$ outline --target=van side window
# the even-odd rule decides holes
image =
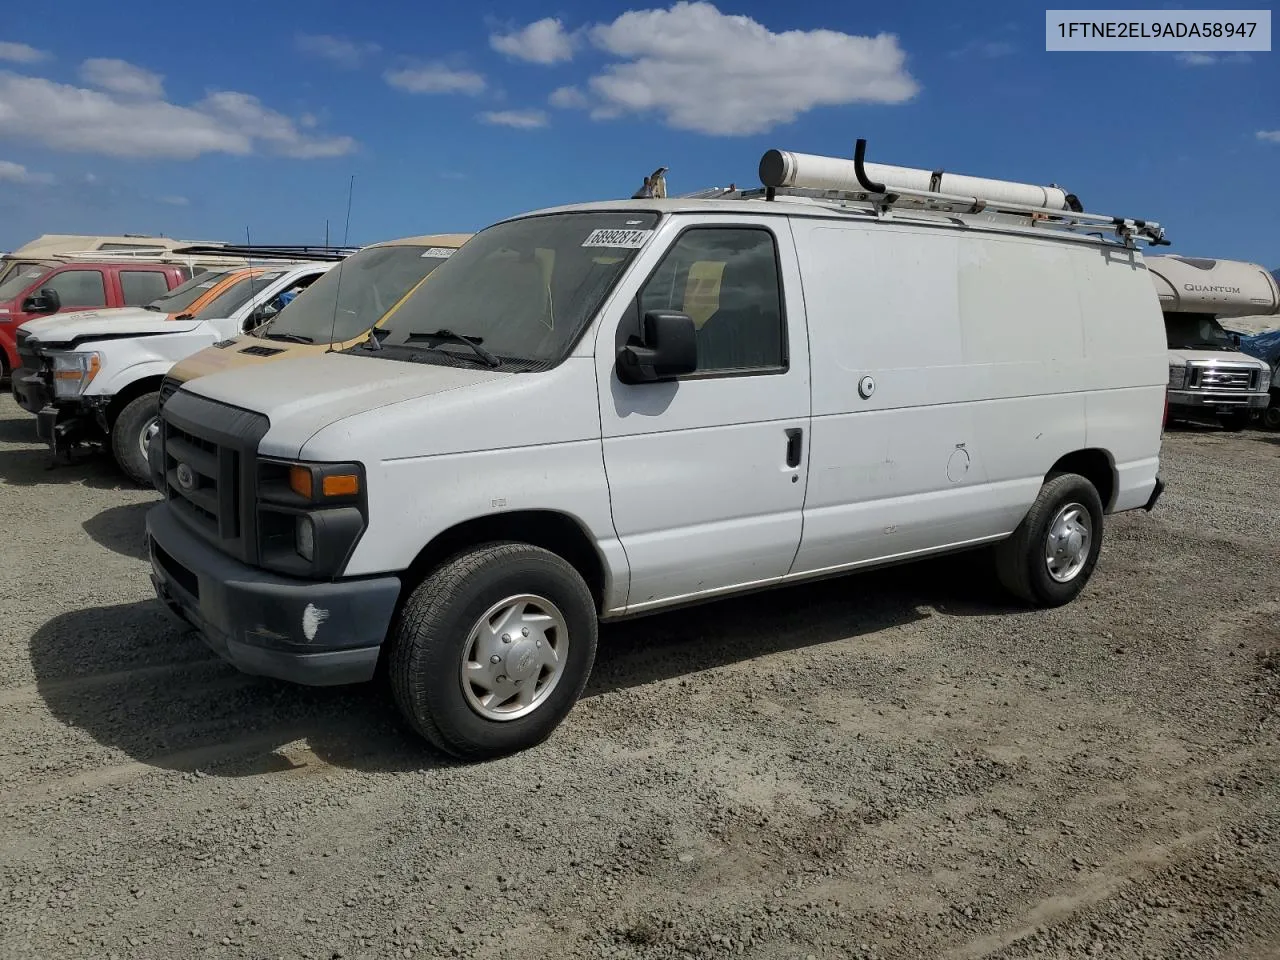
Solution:
[[[693,228],[678,239],[640,293],[641,316],[651,310],[674,310],[691,316],[697,331],[698,373],[780,369],[786,366],[781,298],[774,238],[768,231],[756,228]]]
[[[169,289],[167,278],[163,271],[122,270],[119,275],[125,305],[130,306],[146,305],[167,293]]]
[[[49,288],[57,292],[63,307],[103,307],[107,304],[103,274],[96,270],[67,270],[56,274],[41,285],[41,289]]]

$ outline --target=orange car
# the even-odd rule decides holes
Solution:
[[[252,297],[255,286],[247,281],[260,276],[269,268],[256,267],[206,271],[199,274],[142,308],[168,314],[169,319],[185,319],[202,316],[208,318],[230,316]]]

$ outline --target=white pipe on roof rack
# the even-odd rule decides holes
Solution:
[[[898,190],[972,197],[994,203],[1006,203],[1057,210],[1067,210],[1067,192],[1055,186],[1043,186],[868,162],[863,167],[870,180],[884,184],[888,191]],[[857,193],[866,191],[857,177],[855,161],[846,159],[782,151],[769,151],[762,162],[761,179],[772,185]],[[782,166],[766,179],[765,163]]]

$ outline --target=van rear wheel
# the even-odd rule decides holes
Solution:
[[[1082,591],[1093,571],[1101,548],[1103,529],[1103,508],[1097,490],[1089,480],[1076,473],[1049,474],[1032,507],[1012,535],[995,547],[997,574],[1004,587],[1021,600],[1034,606],[1053,607],[1068,603]]]
[[[110,440],[113,455],[121,470],[139,485],[152,486],[148,459],[147,446],[154,425],[159,421],[159,393],[154,391],[137,396],[122,409],[112,425]]]
[[[410,595],[393,630],[388,666],[393,698],[408,723],[438,748],[461,759],[480,759],[513,753],[543,742],[567,715],[585,687],[594,660],[598,628],[594,601],[582,577],[567,561],[549,551],[523,543],[505,542],[484,545],[458,554],[433,571]]]

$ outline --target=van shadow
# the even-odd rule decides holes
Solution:
[[[82,528],[98,544],[121,555],[141,560],[148,560],[145,523],[146,513],[160,501],[156,499],[113,507],[102,511],[82,523]]]
[[[174,623],[156,601],[147,601],[63,613],[42,626],[29,641],[39,694],[55,717],[141,762],[162,768],[232,777],[283,771],[312,761],[278,749],[305,737],[309,751],[326,764],[369,772],[417,771],[451,764],[400,723],[384,682],[344,688],[306,688],[243,675],[212,655],[195,634]],[[849,641],[930,616],[927,607],[961,615],[989,615],[1009,608],[992,602],[994,592],[977,572],[961,573],[936,561],[732,599],[603,627],[595,669],[584,696],[592,697],[762,656],[835,641]]]

